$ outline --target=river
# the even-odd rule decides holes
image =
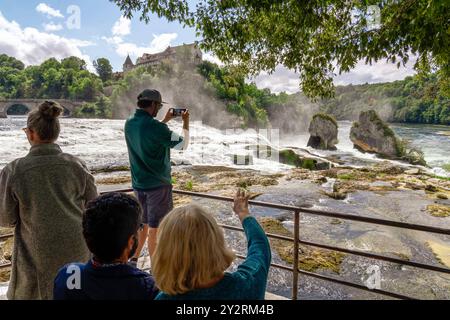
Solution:
[[[433,216],[426,211],[427,206],[439,204],[448,206],[450,200],[437,199],[423,190],[399,189],[392,191],[371,192],[363,188],[350,193],[345,200],[337,200],[323,194],[337,179],[331,179],[322,185],[304,178],[290,180],[283,177],[274,184],[252,184],[252,192],[259,195],[256,200],[346,213],[356,215],[434,226],[444,228],[450,228],[450,218]],[[433,265],[441,265],[430,245],[442,245],[450,253],[450,242],[448,237],[331,218],[311,215],[301,213],[301,240],[317,242],[344,248],[375,253]],[[301,148],[308,152],[342,161],[346,164],[356,166],[382,161],[371,154],[364,154],[354,149],[349,138],[351,122],[340,121],[338,151],[318,151],[306,147],[309,134],[281,136],[277,144],[275,131],[270,139],[250,131],[231,130],[223,131],[197,123],[192,123],[190,148],[185,152],[173,151],[172,158],[176,163],[236,166],[232,163],[230,155],[248,153],[247,147],[270,140],[272,145],[279,148],[288,147]],[[123,130],[124,120],[79,119],[63,118],[61,122],[62,131],[58,142],[64,151],[79,156],[93,169],[118,169],[129,164]],[[368,268],[376,265],[382,273],[382,289],[397,292],[424,299],[450,299],[450,277],[445,274],[434,273],[381,261],[371,261],[362,257],[346,255],[340,266],[339,276],[348,281],[359,283],[366,278]],[[424,151],[425,158],[432,169],[437,175],[450,176],[441,166],[450,163],[450,127],[445,126],[391,124],[392,129],[402,138],[407,140]],[[0,169],[15,158],[25,156],[30,148],[22,129],[26,123],[26,117],[12,117],[7,119],[0,119]],[[325,282],[310,277],[300,276],[299,297],[303,299],[371,299],[379,297],[342,286]],[[188,174],[194,167],[181,167],[176,167],[182,172],[195,188],[216,184],[221,187],[208,190],[223,195],[236,185],[231,171],[223,175]],[[287,297],[291,296],[291,273],[271,267],[267,291]],[[230,213],[230,204],[206,199],[195,199],[200,204],[210,210],[221,223],[238,225],[238,219]],[[252,207],[252,213],[259,217],[271,217],[283,221],[283,226],[292,232],[294,226],[290,213],[272,209]],[[244,169],[258,169],[264,173],[286,171],[289,167],[274,161],[255,158],[252,165],[238,167]],[[226,232],[227,243],[239,252],[245,255],[246,245],[242,234]],[[234,176],[261,178],[262,174],[240,170]],[[274,263],[286,265],[276,250],[272,250]],[[174,131],[181,132],[181,122],[173,121],[169,125]],[[392,185],[390,181],[369,182],[372,185]],[[7,285],[0,284],[0,301]],[[329,269],[318,272],[337,277]]]
[[[317,155],[338,157],[349,165],[356,165],[368,162],[382,161],[371,154],[364,154],[354,149],[349,137],[351,122],[347,121],[339,121],[339,142],[337,151],[318,151],[305,147],[309,137],[307,133],[288,136],[281,136],[277,139],[276,131],[272,130],[272,138],[268,139],[266,134],[232,129],[223,131],[195,122],[191,124],[191,141],[189,149],[185,152],[173,151],[172,156],[174,162],[180,164],[232,165],[232,155],[248,153],[248,145],[267,144],[266,139],[270,140],[272,145],[278,148],[289,146],[303,148]],[[123,132],[124,120],[90,119],[80,119],[62,118],[61,123],[62,130],[58,142],[64,151],[79,156],[93,169],[113,168],[128,165],[128,157]],[[410,141],[412,145],[419,148],[424,152],[427,163],[438,176],[450,176],[449,172],[445,171],[442,166],[450,163],[450,126],[404,124],[391,124],[392,129],[402,138]],[[25,156],[30,148],[22,129],[26,123],[26,117],[11,117],[6,119],[0,119],[0,169],[16,158]],[[286,170],[288,167],[275,161],[255,158],[252,165],[247,166],[247,168],[271,172]],[[168,124],[175,132],[181,132],[181,123],[175,120]]]

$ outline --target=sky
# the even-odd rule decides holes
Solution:
[[[0,54],[4,53],[13,56],[28,65],[39,64],[51,57],[60,59],[73,55],[85,59],[89,69],[93,71],[92,61],[105,56],[111,61],[114,71],[122,71],[123,63],[128,53],[134,62],[142,53],[156,53],[164,50],[169,46],[175,46],[202,40],[196,37],[194,28],[183,28],[178,22],[169,22],[152,14],[150,23],[146,24],[136,17],[130,20],[124,18],[117,6],[108,0],[0,0]],[[382,62],[369,66],[360,61],[351,72],[335,77],[335,84],[339,85],[382,82],[386,82],[403,79],[407,76],[414,74],[412,61],[399,69],[393,64]],[[298,75],[280,65],[272,75],[264,72],[252,80],[261,88],[268,88],[277,93],[284,91],[290,93],[299,91]],[[219,61],[210,53],[204,53],[204,59],[216,62]]]

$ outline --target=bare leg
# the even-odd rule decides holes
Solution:
[[[138,246],[136,250],[136,252],[133,258],[139,258],[141,254],[141,252],[146,242],[148,236],[149,226],[146,224],[144,224],[143,230],[139,231],[138,240]]]
[[[156,238],[158,228],[149,228],[148,241],[148,246],[150,257],[152,257],[154,252],[155,252],[156,247],[157,237]]]

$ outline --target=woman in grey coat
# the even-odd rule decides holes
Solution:
[[[7,295],[8,299],[52,299],[53,282],[58,270],[66,264],[75,261],[84,262],[89,259],[89,252],[85,244],[82,233],[82,214],[86,203],[97,196],[97,190],[92,176],[83,161],[71,155],[62,152],[59,146],[55,144],[60,132],[59,117],[64,109],[55,102],[46,101],[30,113],[24,130],[31,145],[28,155],[9,163],[0,174],[0,227],[14,227],[14,246],[12,258],[12,271]]]

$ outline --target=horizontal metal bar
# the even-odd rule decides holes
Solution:
[[[371,253],[343,248],[312,242],[301,240],[299,240],[299,244],[307,245],[308,246],[317,247],[333,251],[337,251],[350,254],[361,256],[374,259],[386,261],[403,265],[407,265],[418,268],[450,274],[450,269],[417,262],[390,257]],[[284,241],[295,242],[294,238],[270,233],[265,234],[270,238]],[[243,232],[245,229],[237,227],[223,224],[218,224],[225,229]]]
[[[306,213],[316,215],[332,217],[375,224],[415,230],[450,235],[450,229],[447,229],[436,227],[420,225],[388,220],[368,217],[364,217],[341,213],[318,210],[293,206],[250,200],[248,204],[259,206],[267,207],[284,210],[295,211],[297,210]],[[193,192],[181,190],[173,190],[174,193],[213,199],[224,201],[233,202],[234,198],[221,196]]]
[[[248,204],[259,206],[291,211],[299,211],[314,215],[324,216],[368,223],[396,227],[406,229],[421,231],[440,234],[450,235],[450,229],[415,224],[368,217],[364,217],[348,214],[318,210],[301,207],[279,204],[250,200]],[[222,201],[233,202],[234,198],[195,192],[174,189],[173,193],[190,196],[213,199]],[[128,189],[116,190],[114,192],[132,192],[134,189],[126,188]]]
[[[10,267],[11,267],[12,264],[10,263],[4,263],[6,264],[1,264],[0,267],[0,269],[4,269]]]
[[[286,205],[250,200],[249,204],[258,206],[267,207],[283,210],[298,211],[315,215],[333,217],[342,219],[395,227],[428,232],[441,234],[450,235],[450,230],[436,227],[413,224],[367,217],[363,217],[347,214],[317,210]],[[301,240],[297,240],[300,244],[324,248],[330,250],[343,252],[375,259],[388,261],[392,262],[440,272],[449,273],[448,269],[438,267],[374,254],[331,246]],[[328,281],[356,288],[362,290],[399,299],[414,299],[414,298],[404,295],[379,289],[370,289],[365,286],[351,282],[315,273],[302,270],[298,270],[298,273],[326,281]],[[234,198],[173,189],[174,193],[188,196],[206,198],[229,202],[233,202]],[[295,242],[294,238],[268,233],[268,237]],[[293,272],[295,269],[276,264],[271,264],[271,266]],[[243,231],[242,228],[222,224],[221,226],[230,230]],[[115,192],[132,192],[132,189],[123,189],[121,190],[115,190]],[[242,259],[247,258],[241,255],[236,255]]]
[[[379,294],[399,299],[411,300],[416,299],[411,297],[379,289],[370,289],[366,286],[343,280],[338,279],[315,273],[301,270],[298,270],[298,273],[323,280],[332,282],[347,286],[353,287],[367,292]],[[271,267],[281,269],[293,273],[293,268],[278,264],[271,263]],[[236,253],[236,257],[244,260],[247,258],[244,256]],[[144,271],[150,271],[150,267],[142,269]]]
[[[308,276],[323,280],[332,282],[347,286],[353,287],[361,290],[369,292],[383,295],[388,296],[399,299],[412,300],[418,300],[412,297],[383,290],[379,289],[371,289],[363,285],[331,277],[312,272],[310,272],[299,269],[298,273]],[[271,266],[277,268],[282,269],[293,272],[293,268],[288,267],[278,264],[271,263]],[[245,260],[246,258],[244,255],[236,254],[237,257]]]
[[[3,241],[13,237],[15,235],[12,233],[8,233],[10,234],[1,235],[0,237],[0,241]]]

